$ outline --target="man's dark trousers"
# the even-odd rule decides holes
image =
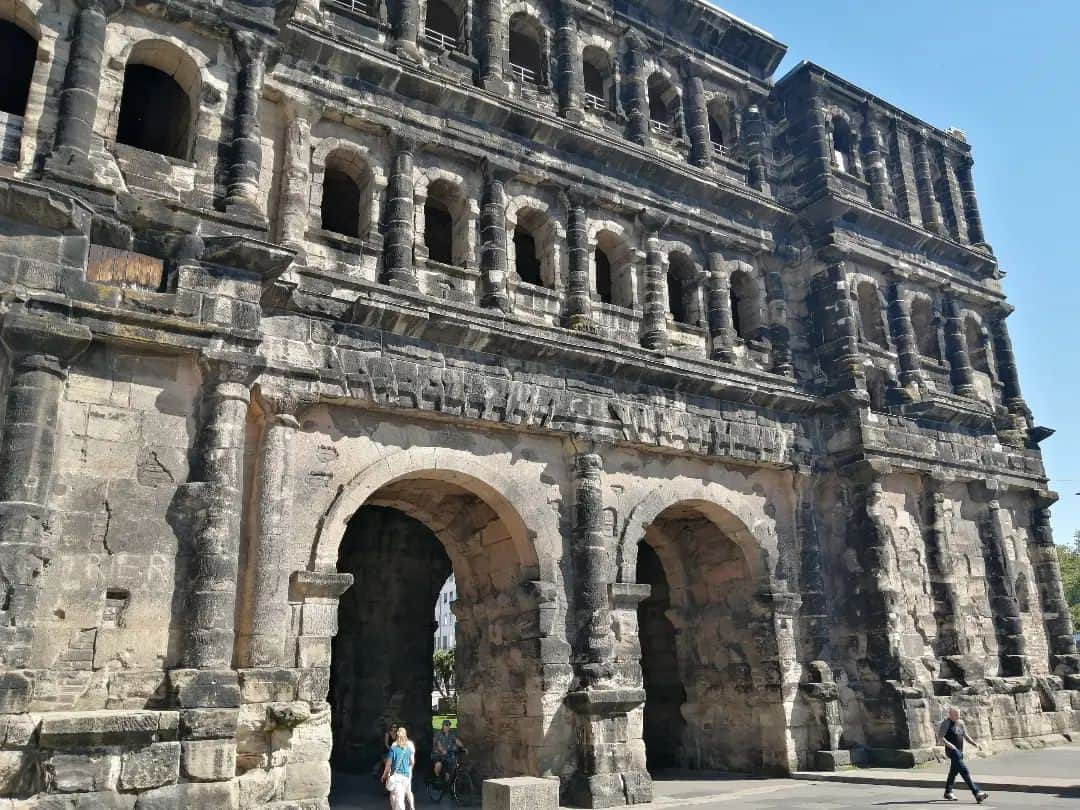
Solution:
[[[961,776],[973,794],[978,795],[979,791],[979,787],[973,782],[969,771],[961,753],[947,748],[947,754],[950,760],[951,765],[946,784],[946,791],[951,792],[958,774]]]

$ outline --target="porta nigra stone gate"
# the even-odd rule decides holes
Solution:
[[[785,48],[765,33],[698,0],[0,0],[0,808],[326,808],[334,772],[370,769],[386,722],[405,721],[428,762],[433,602],[448,574],[457,575],[459,725],[480,775],[557,778],[563,803],[599,808],[651,800],[650,768],[666,766],[771,773],[852,763],[913,764],[933,758],[935,723],[955,704],[992,748],[1049,744],[1080,728],[1080,667],[1050,530],[1048,484],[1037,444],[1052,432],[1035,424],[1020,391],[997,262],[983,232],[964,133],[937,129],[809,62],[773,81]]]

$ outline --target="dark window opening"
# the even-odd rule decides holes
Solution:
[[[322,229],[350,237],[359,238],[359,225],[361,205],[361,190],[355,181],[345,172],[335,169],[328,168],[324,176],[322,207]]]
[[[913,329],[915,333],[920,353],[923,356],[940,361],[941,357],[939,345],[938,331],[931,302],[927,298],[918,297],[912,303],[911,317]]]
[[[601,301],[608,304],[614,303],[612,272],[612,268],[611,263],[606,253],[602,250],[598,248],[595,252],[596,280],[596,288]]]
[[[542,47],[539,40],[532,32],[522,29],[512,22],[509,34],[509,60],[515,77],[517,81],[528,84],[543,84],[544,76],[542,69],[543,57]]]
[[[0,48],[3,54],[0,73],[3,79],[0,83],[0,112],[24,117],[33,73],[38,43],[27,32],[10,22],[0,21]]]
[[[888,343],[886,336],[883,322],[881,301],[876,288],[872,283],[863,282],[859,284],[857,294],[864,339],[881,347],[887,347]]]
[[[971,366],[975,371],[990,374],[990,369],[987,348],[987,343],[980,326],[972,317],[965,319],[965,338]]]
[[[842,119],[835,119],[833,123],[833,160],[836,167],[842,171],[850,173],[853,169],[853,138],[848,124]]]
[[[458,46],[462,27],[459,16],[453,8],[442,0],[429,0],[427,10],[425,25],[425,36],[430,44],[450,50],[455,50]]]
[[[653,122],[669,126],[671,125],[673,116],[669,107],[658,88],[650,88],[649,97],[649,103],[650,117]]]
[[[667,277],[668,309],[673,319],[680,323],[689,323],[686,295],[683,282],[676,274],[669,272]]]
[[[747,272],[738,271],[732,274],[730,285],[730,297],[733,328],[737,336],[745,340],[757,339],[761,326],[758,308],[758,294],[752,278]]]
[[[602,99],[605,94],[605,79],[603,74],[599,68],[590,63],[585,63],[583,68],[584,86],[585,92],[591,95]]]
[[[532,235],[520,228],[516,228],[513,239],[515,250],[515,268],[518,275],[523,282],[539,286],[543,284],[540,261],[537,252],[535,239]]]
[[[709,126],[709,133],[710,139],[716,151],[721,154],[725,154],[727,150],[727,146],[724,135],[723,125],[719,122],[715,116],[710,115],[708,120]]]
[[[186,93],[175,80],[160,70],[144,65],[128,65],[125,71],[116,142],[175,158],[188,159],[189,130],[191,122],[191,103]]]
[[[588,109],[598,111],[611,109],[613,105],[613,89],[610,82],[611,72],[610,59],[607,53],[596,47],[590,46],[583,53],[584,106]]]
[[[449,211],[441,202],[429,199],[425,205],[425,242],[430,260],[451,266],[454,262],[453,249],[453,218]]]

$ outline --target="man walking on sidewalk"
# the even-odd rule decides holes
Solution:
[[[959,774],[972,792],[977,802],[981,804],[989,795],[981,790],[973,781],[964,760],[963,748],[966,740],[978,749],[979,745],[968,734],[956,708],[949,708],[948,716],[940,725],[938,735],[938,743],[943,744],[951,764],[946,783],[945,800],[957,801],[953,789],[956,777]]]

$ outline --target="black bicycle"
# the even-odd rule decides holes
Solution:
[[[449,796],[454,803],[459,806],[468,806],[477,803],[476,782],[470,769],[466,765],[467,751],[461,751],[456,758],[452,769],[444,769],[442,773],[436,776],[432,771],[428,781],[428,795],[433,802],[440,803],[444,796]]]

